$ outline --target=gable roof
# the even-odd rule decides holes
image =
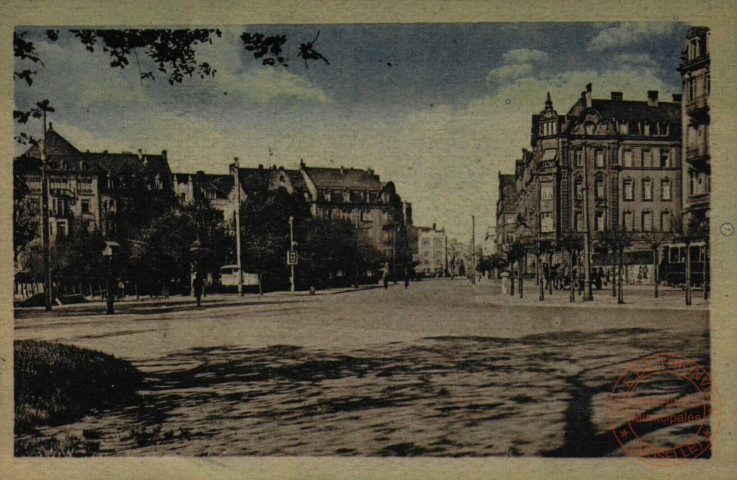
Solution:
[[[47,158],[52,155],[58,155],[63,156],[72,155],[79,155],[81,152],[75,148],[72,144],[54,130],[50,128],[47,130],[46,137],[47,147],[46,152]],[[38,145],[34,145],[25,152],[24,155],[35,158],[41,158],[41,147],[44,143],[44,140],[41,140]]]
[[[160,174],[169,177],[170,171],[166,154],[157,155],[126,153],[109,153],[105,152],[99,153],[81,152],[55,130],[49,129],[46,135],[48,147],[46,153],[48,162],[67,163],[72,171],[86,170],[114,174],[122,173],[127,174],[133,173],[140,174]],[[39,146],[33,146],[15,161],[25,164],[26,168],[38,169],[40,165],[41,151]]]
[[[371,171],[351,168],[334,168],[304,167],[305,171],[318,189],[336,188],[341,189],[370,190],[380,191],[383,188],[378,176],[372,173]]]

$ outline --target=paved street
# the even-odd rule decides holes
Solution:
[[[74,424],[44,429],[42,435],[79,434],[99,436],[101,454],[124,455],[527,455],[581,456],[622,454],[608,428],[607,399],[615,380],[634,359],[657,352],[679,353],[708,366],[708,311],[703,304],[685,310],[679,292],[666,293],[662,299],[649,299],[650,291],[631,295],[625,307],[611,305],[610,292],[597,292],[596,305],[567,305],[567,290],[538,303],[534,282],[526,282],[525,301],[500,295],[498,281],[472,286],[465,280],[424,280],[405,290],[402,285],[314,296],[277,293],[258,296],[211,298],[200,311],[179,301],[180,308],[153,307],[110,317],[67,312],[67,316],[23,313],[16,321],[16,338],[54,340],[107,352],[130,360],[147,375],[142,404],[115,411],[95,413]],[[688,431],[661,429],[648,435],[676,441]]]

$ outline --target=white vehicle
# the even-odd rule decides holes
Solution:
[[[238,281],[239,270],[237,265],[225,265],[220,268],[220,282],[223,287],[237,287]],[[259,281],[258,274],[242,272],[243,280],[243,286],[259,286]]]

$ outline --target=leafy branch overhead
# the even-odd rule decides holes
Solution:
[[[288,59],[284,54],[284,46],[287,41],[286,35],[277,35],[269,36],[259,33],[252,34],[248,32],[244,32],[240,37],[244,45],[245,50],[252,53],[255,59],[262,59],[262,65],[273,66],[279,65],[284,67],[288,67]],[[329,60],[314,49],[314,44],[319,37],[320,32],[318,31],[316,36],[311,42],[301,43],[296,57],[303,58],[306,69],[308,66],[308,61],[317,60],[322,60],[329,65]]]

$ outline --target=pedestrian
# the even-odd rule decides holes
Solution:
[[[405,278],[404,285],[405,283],[405,288],[406,290],[409,286],[410,280],[410,275],[409,268],[405,268]]]
[[[382,275],[382,279],[384,288],[388,290],[389,276],[389,267],[388,263],[386,263],[383,270]]]
[[[203,282],[200,274],[197,273],[193,282],[193,286],[194,296],[196,297],[197,307],[201,307],[201,299],[203,291]]]

